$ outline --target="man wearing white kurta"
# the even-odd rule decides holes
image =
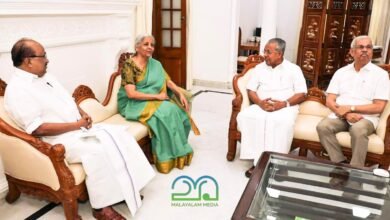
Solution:
[[[255,67],[254,72],[246,87],[251,101],[254,104],[240,112],[237,117],[238,125],[241,131],[241,144],[240,159],[253,159],[255,165],[263,151],[273,151],[283,153],[289,152],[293,136],[293,126],[298,113],[298,104],[304,100],[307,89],[303,73],[299,67],[283,58],[285,47],[285,41],[279,38],[275,38],[268,41],[265,47],[264,52],[265,61]],[[245,174],[248,178],[250,176],[254,167],[253,165]]]
[[[154,176],[154,172],[134,138],[124,131],[126,127],[103,124],[92,126],[92,119],[85,112],[78,108],[73,99],[57,80],[49,74],[45,74],[48,62],[44,48],[37,42],[30,39],[20,39],[14,46],[11,52],[15,68],[15,72],[7,87],[4,97],[5,109],[16,123],[28,133],[41,137],[43,141],[53,144],[62,143],[66,148],[66,160],[70,163],[82,163],[86,174],[86,183],[91,205],[94,209],[93,215],[98,219],[125,219],[110,206],[124,200],[133,216],[142,203],[139,192]]]

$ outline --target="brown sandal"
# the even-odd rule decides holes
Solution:
[[[117,212],[111,207],[106,207],[98,211],[94,209],[93,210],[93,215],[96,219],[101,220],[126,220],[126,218],[125,218]]]

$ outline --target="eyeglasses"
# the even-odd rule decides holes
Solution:
[[[43,58],[47,59],[47,55],[45,54],[43,55],[34,55],[27,57],[30,58]]]
[[[275,52],[276,52],[278,51],[265,50],[264,49],[263,54],[271,54]]]
[[[367,46],[361,45],[357,45],[353,48],[357,49],[362,50],[365,48],[368,50],[373,49],[373,45],[365,45]]]

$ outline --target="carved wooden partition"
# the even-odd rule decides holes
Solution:
[[[305,0],[304,12],[300,37],[297,64],[301,67],[309,87],[316,86],[323,88],[327,87],[330,79],[337,69],[353,61],[352,57],[349,54],[350,43],[356,36],[367,34],[369,25],[372,4],[372,0]]]

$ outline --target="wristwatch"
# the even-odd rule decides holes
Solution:
[[[356,107],[355,106],[351,106],[350,109],[351,112],[355,112],[356,111]]]
[[[286,107],[290,107],[290,104],[288,100],[285,100],[286,106]]]

